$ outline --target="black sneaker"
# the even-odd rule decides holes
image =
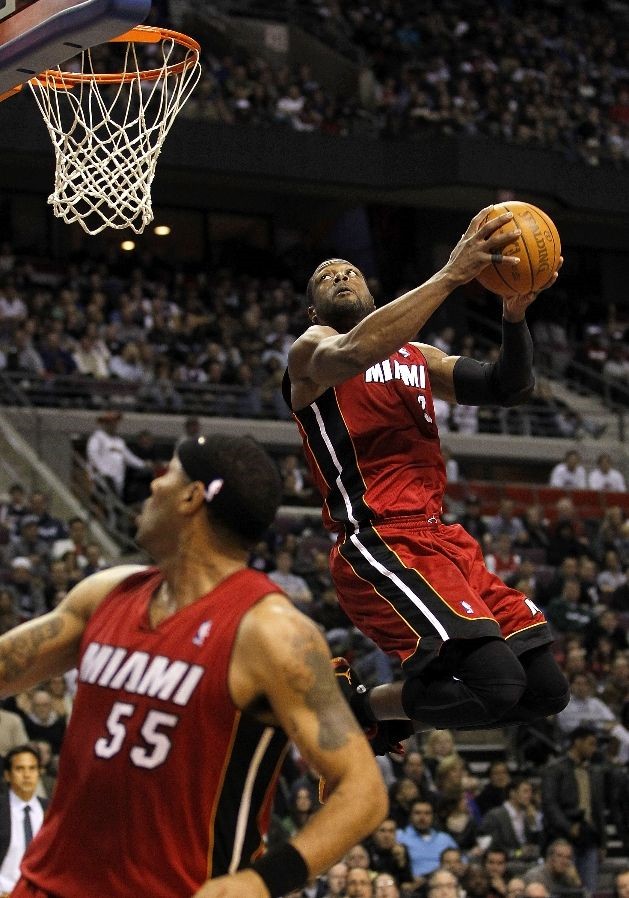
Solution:
[[[365,686],[360,683],[356,673],[351,667],[346,659],[342,657],[332,658],[332,664],[342,692],[371,745],[374,755],[384,755],[390,753],[404,756],[404,748],[400,742],[413,734],[413,727],[411,721],[402,720],[380,721],[369,721],[364,711],[364,697],[367,690]]]

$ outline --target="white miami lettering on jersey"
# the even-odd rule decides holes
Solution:
[[[387,359],[382,362],[370,367],[365,373],[365,383],[384,383],[393,380],[398,380],[403,382],[405,386],[421,389],[426,389],[426,374],[425,365],[421,364],[402,364],[396,360]]]
[[[79,671],[79,681],[139,695],[144,695],[164,701],[170,701],[182,707],[187,704],[195,690],[204,672],[204,667],[179,660],[174,660],[162,655],[151,655],[147,652],[137,651],[130,652],[124,648],[92,642],[88,646],[81,660]]]

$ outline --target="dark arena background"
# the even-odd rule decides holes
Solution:
[[[555,631],[555,654],[575,688],[567,710],[529,727],[425,734],[410,741],[405,760],[381,758],[397,827],[408,826],[408,797],[418,795],[434,805],[434,828],[450,835],[462,856],[458,883],[472,898],[546,898],[529,883],[542,882],[548,896],[588,897],[571,863],[570,841],[547,850],[553,804],[542,772],[568,749],[568,733],[583,721],[594,726],[605,791],[605,821],[595,895],[628,898],[629,836],[629,498],[625,485],[629,470],[629,4],[615,0],[565,2],[362,0],[163,0],[155,4],[148,20],[194,36],[202,46],[202,77],[166,139],[152,188],[154,219],[142,234],[109,228],[94,237],[55,218],[47,201],[54,182],[54,150],[29,88],[1,103],[0,115],[0,633],[51,608],[84,576],[116,562],[146,560],[134,542],[134,517],[181,436],[206,432],[252,434],[271,452],[282,474],[285,494],[275,525],[251,555],[250,565],[271,574],[325,633],[333,654],[348,656],[366,683],[393,682],[401,671],[352,626],[338,606],[326,564],[330,540],[321,526],[320,502],[304,463],[299,435],[280,395],[289,346],[307,326],[305,288],[313,269],[326,257],[348,258],[363,271],[379,306],[422,282],[442,266],[473,215],[487,205],[515,198],[536,204],[556,222],[565,260],[556,286],[538,297],[527,316],[535,347],[536,391],[526,404],[511,408],[452,406],[441,400],[436,411],[449,476],[443,520],[462,523],[480,542],[488,567],[543,608]],[[474,281],[452,293],[419,337],[453,355],[494,359],[500,342],[501,301]],[[316,780],[295,751],[285,762],[268,839],[285,840],[316,811]],[[89,438],[103,426],[121,436],[132,454],[121,470],[99,469]],[[507,841],[491,813],[509,797],[508,782],[523,776],[533,796],[510,812],[527,827]],[[72,676],[46,685],[61,722],[72,706]],[[31,693],[4,702],[24,720],[29,737],[47,741],[34,723]],[[379,872],[382,853],[375,838],[348,862]],[[298,895],[395,895],[394,891],[337,891],[323,878]],[[396,877],[404,895],[429,896],[424,881],[401,869]],[[59,741],[53,742],[41,789],[52,791]],[[570,854],[561,872],[552,851]],[[111,50],[104,46],[95,56],[106,67]],[[0,719],[2,755],[11,747]]]

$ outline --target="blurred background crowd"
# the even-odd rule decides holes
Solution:
[[[571,682],[572,701],[557,717],[514,730],[425,732],[408,741],[405,755],[379,759],[391,796],[390,815],[373,835],[321,878],[289,898],[572,898],[629,898],[629,514],[624,419],[629,402],[629,315],[626,304],[604,304],[600,296],[562,293],[561,281],[552,301],[535,303],[529,316],[536,349],[537,386],[530,403],[512,410],[435,405],[449,478],[443,520],[460,523],[479,541],[489,568],[541,606],[554,628],[556,655]],[[127,253],[112,241],[87,245],[68,238],[73,250],[24,247],[9,234],[0,247],[0,382],[5,404],[36,418],[38,411],[89,412],[89,429],[72,437],[83,478],[79,512],[63,512],[48,484],[3,475],[0,485],[0,633],[55,606],[79,580],[120,560],[114,549],[132,551],[134,515],[180,439],[200,433],[216,419],[256,427],[290,421],[280,388],[289,348],[306,324],[304,291],[307,277],[332,245],[306,234],[287,247],[276,236],[264,247],[213,244],[201,261],[142,245]],[[181,117],[225,126],[276,129],[394,143],[442,134],[555,151],[576,171],[626,168],[629,154],[629,9],[624,2],[542,2],[533,7],[513,0],[414,2],[410,0],[311,0],[298,4],[276,2],[277,7],[355,67],[353,85],[336,86],[307,64],[276,63],[226,36],[220,7],[206,10],[203,77]],[[340,606],[328,572],[329,537],[320,525],[319,501],[301,455],[278,440],[271,448],[284,481],[284,501],[273,527],[251,553],[250,566],[265,571],[324,632],[333,654],[346,656],[367,685],[398,679],[398,667],[350,625]],[[8,759],[4,778],[12,783],[13,750],[28,743],[37,751],[37,794],[49,798],[76,686],[73,672],[5,701],[0,711],[0,757]],[[527,470],[525,477],[484,478],[482,465],[448,447],[459,435],[559,439],[563,457]],[[470,287],[455,316],[434,317],[424,339],[448,353],[492,361],[498,352],[499,332],[485,317],[488,299]],[[284,765],[269,838],[275,844],[297,831],[319,807],[317,776],[293,749]],[[387,231],[394,213],[370,208],[372,235],[381,230],[395,265],[370,265],[368,283],[378,303],[406,290],[426,260],[396,270],[400,230]],[[273,16],[274,5],[233,0],[242,15]],[[180,435],[167,438],[155,420],[159,415],[176,420]],[[574,253],[561,275],[572,284],[580,282]],[[166,22],[170,5],[155,3],[154,19]],[[105,66],[110,49],[93,53]],[[186,7],[194,24],[195,4],[172,2]]]

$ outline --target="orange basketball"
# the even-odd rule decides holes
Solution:
[[[507,211],[513,212],[513,219],[495,233],[501,233],[517,227],[521,229],[521,235],[515,242],[504,247],[502,251],[502,255],[516,255],[521,259],[517,266],[501,263],[492,263],[476,278],[482,285],[493,292],[504,295],[505,291],[521,294],[539,291],[548,284],[558,267],[561,251],[560,239],[556,226],[547,214],[534,205],[519,201],[507,201],[493,206],[481,225]]]

